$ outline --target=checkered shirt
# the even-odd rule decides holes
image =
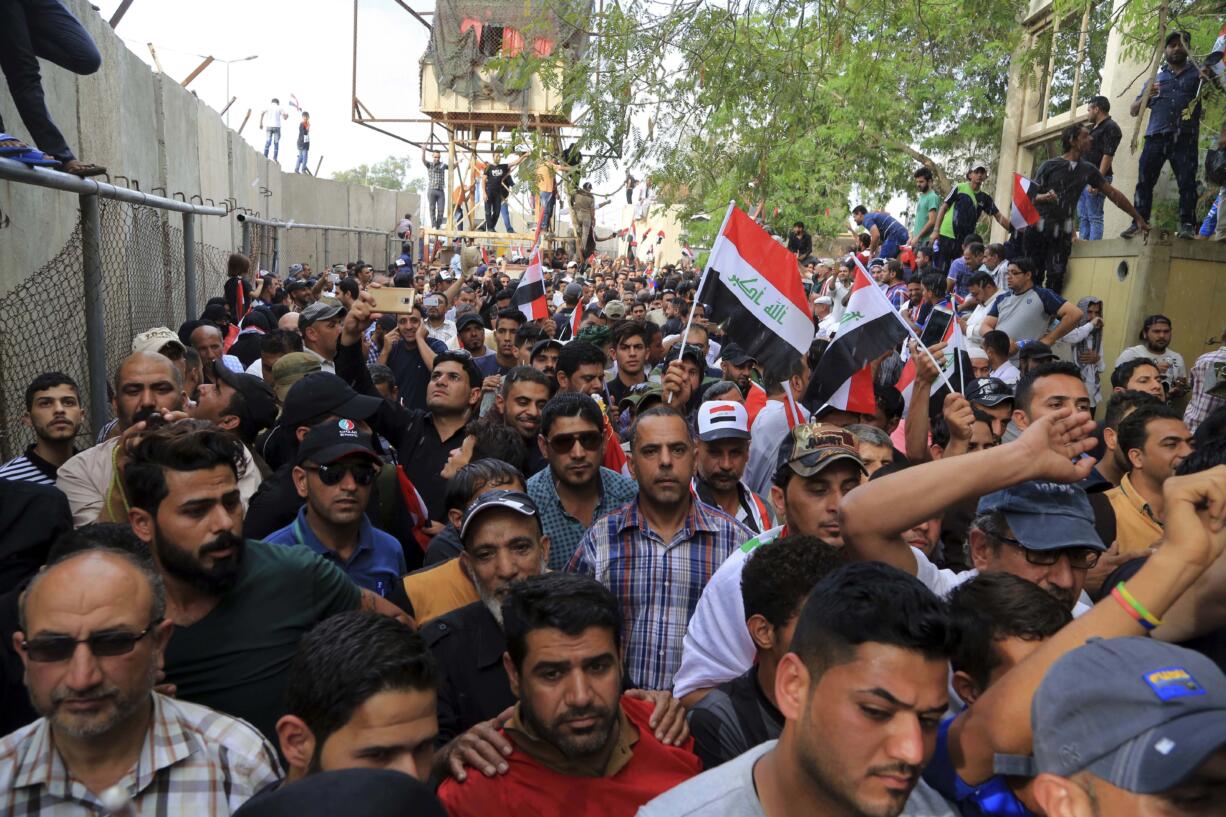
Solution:
[[[257,730],[245,722],[206,707],[176,700],[154,693],[152,724],[134,766],[118,784],[131,794],[136,813],[144,817],[178,817],[182,815],[228,815],[260,790],[279,782],[282,776],[276,752]],[[7,816],[94,817],[107,812],[96,795],[71,776],[54,744],[48,720],[42,718],[0,740],[0,813]]]
[[[1203,354],[1195,362],[1191,371],[1191,396],[1185,412],[1184,420],[1191,431],[1195,432],[1198,426],[1215,410],[1226,405],[1226,398],[1216,396],[1207,392],[1207,387],[1210,383],[1226,381],[1226,344],[1217,350]]]
[[[588,529],[564,509],[558,496],[551,469],[546,467],[529,478],[526,486],[528,494],[537,506],[543,531],[550,539],[548,565],[551,570],[561,570],[567,565]],[[594,521],[619,508],[637,496],[637,485],[633,480],[602,466],[599,470],[600,484],[600,496],[591,516]]]
[[[738,545],[754,536],[752,531],[719,509],[694,500],[682,529],[667,543],[651,529],[636,500],[597,521],[582,539],[566,570],[593,576],[617,596],[623,616],[621,636],[630,686],[645,689],[670,689],[681,662],[683,637],[704,587],[719,566]]]

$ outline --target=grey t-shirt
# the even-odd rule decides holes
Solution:
[[[998,318],[995,329],[1005,332],[1013,342],[1036,339],[1046,334],[1051,321],[1066,301],[1052,291],[1044,288],[1035,287],[1019,295],[1011,291],[1005,292],[988,311],[988,316]]]
[[[696,814],[705,817],[767,817],[757,796],[753,776],[753,768],[758,759],[776,746],[777,741],[769,741],[714,769],[705,772],[658,796],[639,809],[636,817],[689,817]],[[902,817],[958,817],[958,813],[952,805],[921,780],[911,795],[902,813]]]

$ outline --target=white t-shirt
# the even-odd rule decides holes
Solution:
[[[1169,364],[1163,379],[1169,380],[1187,377],[1187,370],[1183,359],[1181,355],[1168,347],[1162,354],[1155,354],[1148,349],[1145,344],[1141,343],[1124,349],[1117,358],[1112,369],[1119,367],[1124,362],[1135,359],[1148,359]]]
[[[785,403],[779,400],[768,400],[756,416],[751,427],[752,436],[748,461],[743,477],[744,484],[760,496],[769,495],[781,447],[789,432]],[[797,404],[804,421],[809,420],[809,412]]]
[[[262,116],[263,125],[266,130],[275,128],[279,129],[282,125],[286,117],[284,109],[278,106],[271,106],[263,111]]]
[[[1016,366],[1009,361],[1005,361],[1003,364],[990,372],[990,376],[999,379],[1010,387],[1015,386],[1020,378],[1020,372]]]

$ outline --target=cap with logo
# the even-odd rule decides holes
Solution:
[[[176,346],[180,352],[186,351],[186,347],[177,334],[168,328],[164,327],[155,327],[139,334],[134,337],[132,342],[131,353],[146,352],[159,353],[165,346],[170,345]]]
[[[466,510],[461,523],[460,536],[463,538],[476,518],[482,514],[497,508],[511,510],[523,516],[537,518],[539,523],[538,509],[534,502],[527,494],[518,491],[496,490],[481,495]]]
[[[986,173],[990,170],[984,162],[977,160],[972,160],[969,165],[968,170],[968,174],[977,170],[982,170]]]
[[[982,497],[978,504],[978,512],[1000,511],[1004,516],[1014,538],[1029,550],[1055,550],[1074,547],[1089,547],[1100,551],[1106,549],[1094,526],[1094,513],[1084,489],[1074,485],[1034,480],[1029,480]]]
[[[1007,400],[1013,400],[1014,396],[1013,390],[1000,379],[991,377],[978,378],[968,384],[965,396],[969,402],[989,407],[994,407]]]
[[[819,423],[807,423],[796,426],[784,440],[779,453],[776,470],[782,470],[785,466],[801,477],[813,476],[834,462],[841,460],[850,460],[862,471],[867,470],[858,452],[858,442],[854,434],[838,426]]]
[[[743,404],[735,401],[707,401],[700,405],[697,418],[698,437],[701,441],[708,442],[723,439],[749,439],[750,435],[747,409]]]
[[[352,420],[365,420],[375,413],[383,403],[382,398],[358,393],[343,380],[334,374],[320,371],[304,376],[290,388],[284,402],[280,425],[297,426],[312,418],[325,414],[332,414]]]
[[[321,300],[311,304],[300,312],[298,321],[299,331],[303,331],[313,323],[334,318],[342,314],[344,310],[343,306],[336,304],[330,304]]]
[[[291,387],[304,377],[312,373],[321,371],[321,359],[317,356],[304,352],[292,352],[284,355],[275,362],[272,368],[272,378],[276,395],[279,402],[283,404]]]
[[[1031,707],[1034,771],[1069,777],[1084,770],[1120,789],[1142,795],[1166,792],[1183,782],[1215,752],[1226,745],[1226,675],[1207,657],[1194,651],[1150,638],[1094,639],[1059,658],[1047,671],[1034,696]]]
[[[383,462],[375,450],[372,435],[359,430],[354,420],[342,419],[328,419],[311,428],[300,444],[295,463],[300,466],[304,463],[309,462],[319,465],[329,465],[347,457],[355,456],[365,458],[375,463]]]

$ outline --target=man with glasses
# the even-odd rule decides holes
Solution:
[[[115,813],[170,814],[228,814],[282,776],[274,750],[251,725],[208,708],[156,693],[153,686],[174,626],[167,617],[167,599],[162,579],[150,563],[128,552],[106,547],[74,552],[54,562],[35,577],[20,602],[20,628],[13,640],[24,664],[27,687],[34,705],[43,717],[0,741],[0,813],[12,816]],[[118,811],[103,794],[116,786],[131,804]]]
[[[541,412],[540,449],[550,465],[535,474],[527,481],[527,492],[537,506],[544,531],[551,541],[548,563],[551,569],[562,569],[569,561],[583,536],[595,521],[632,500],[638,491],[634,481],[602,465],[605,452],[604,424],[600,409],[594,400],[586,394],[571,392],[558,394],[547,402]]]
[[[407,571],[403,550],[397,540],[386,532],[375,529],[366,513],[374,482],[384,464],[374,448],[371,435],[360,430],[352,420],[330,419],[312,428],[301,442],[292,475],[297,492],[305,501],[292,523],[266,537],[264,541],[289,546],[306,547],[343,570],[354,583],[383,597],[392,596],[393,601],[402,602],[403,588],[400,579]]]

